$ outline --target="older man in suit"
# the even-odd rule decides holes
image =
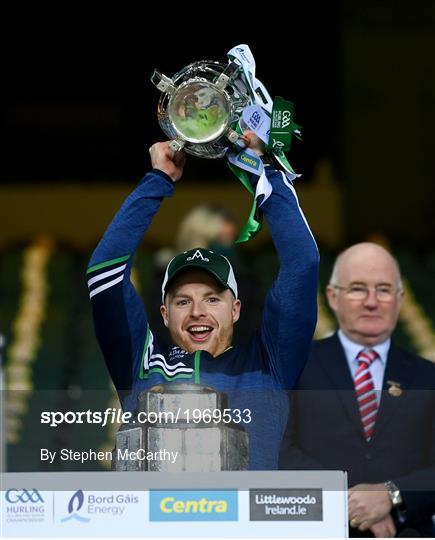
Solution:
[[[362,243],[350,247],[337,258],[327,290],[328,301],[337,318],[340,330],[332,337],[313,343],[309,358],[292,397],[291,417],[281,451],[280,466],[286,469],[337,469],[347,471],[349,480],[349,511],[350,535],[390,537],[405,529],[416,529],[421,536],[431,536],[431,516],[435,510],[435,364],[392,345],[390,337],[396,325],[404,293],[398,263],[383,247],[370,243]]]

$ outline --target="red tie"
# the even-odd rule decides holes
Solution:
[[[371,374],[369,368],[373,361],[378,358],[378,354],[372,350],[363,350],[357,355],[358,364],[358,368],[356,372],[354,382],[357,400],[366,440],[368,443],[373,435],[378,408],[375,389],[373,379]]]

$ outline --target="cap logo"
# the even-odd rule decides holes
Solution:
[[[197,258],[198,258],[206,262],[210,262],[208,258],[203,256],[201,252],[198,250],[196,250],[194,254],[186,259],[187,261],[191,261]]]

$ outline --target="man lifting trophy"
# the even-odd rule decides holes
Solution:
[[[284,153],[289,148],[292,135],[300,132],[293,120],[293,105],[279,97],[272,100],[263,84],[255,77],[255,62],[248,46],[241,45],[229,50],[227,63],[208,61],[194,62],[170,78],[155,70],[151,80],[162,93],[158,108],[158,120],[169,141],[150,146],[151,169],[123,203],[92,255],[87,273],[97,338],[124,410],[133,412],[137,423],[122,426],[117,438],[116,450],[143,449],[159,451],[159,459],[145,465],[115,460],[115,470],[213,471],[218,470],[272,470],[277,468],[279,448],[289,412],[287,392],[293,387],[304,364],[316,323],[318,255],[316,244],[298,202],[293,182],[296,177]],[[279,273],[266,298],[260,327],[246,343],[233,344],[233,328],[242,310],[235,273],[229,260],[217,252],[199,247],[179,254],[168,263],[162,285],[160,312],[173,344],[165,346],[149,326],[145,308],[130,280],[134,255],[151,221],[165,198],[174,195],[176,184],[182,176],[186,153],[210,159],[226,157],[232,170],[254,197],[253,209],[238,241],[248,240],[259,230],[262,215],[266,220],[280,260]],[[178,456],[173,465],[163,461],[165,449]]]

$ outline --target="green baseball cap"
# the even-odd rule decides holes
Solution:
[[[238,296],[238,289],[233,269],[228,259],[224,256],[207,249],[201,248],[197,248],[181,253],[172,259],[167,266],[164,279],[162,285],[162,302],[164,303],[165,298],[168,288],[173,281],[175,277],[185,270],[191,268],[198,268],[206,271],[212,275],[224,288],[230,289],[236,299]]]

